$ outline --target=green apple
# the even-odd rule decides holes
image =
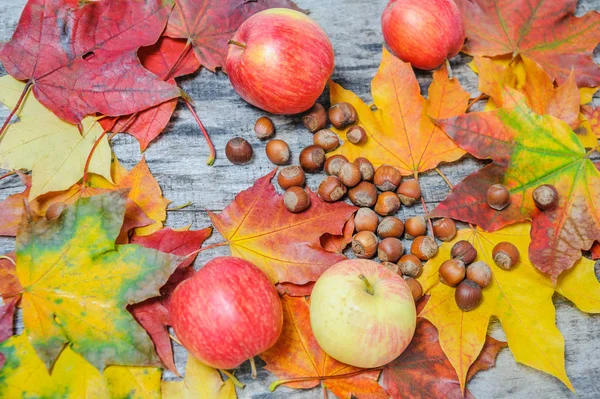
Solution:
[[[415,305],[410,289],[401,277],[374,261],[358,259],[353,259],[340,262],[325,271],[317,281],[311,294],[310,311],[310,319],[312,330],[318,343],[325,352],[336,360],[357,367],[369,368],[382,366],[395,359],[406,349],[414,334],[416,322],[416,312]]]

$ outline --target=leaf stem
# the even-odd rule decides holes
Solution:
[[[420,199],[422,206],[423,210],[427,216],[429,213],[428,208],[425,201],[423,197],[423,195],[421,195]],[[426,218],[427,222],[429,226],[430,235],[433,237],[434,235],[433,230],[433,226],[432,222],[430,218]],[[414,176],[417,181],[419,181],[419,177],[417,172],[415,172]]]
[[[323,394],[323,398],[325,399],[329,399],[328,398],[327,390],[324,384],[324,381],[321,381],[321,385],[320,383],[322,390]]]
[[[199,253],[209,249],[217,247],[224,246],[228,245],[228,242],[226,241],[218,243],[214,244],[213,244],[192,252],[184,256],[185,257],[190,257],[198,254]]]
[[[188,202],[181,205],[174,207],[165,209],[168,211],[177,211],[185,208],[193,204],[191,201],[188,201]]]
[[[190,51],[192,47],[191,44],[193,43],[189,40],[188,39],[184,48],[173,65],[171,67],[165,76],[163,80],[168,81],[174,74],[177,68]]]
[[[206,141],[209,148],[209,156],[207,159],[206,164],[210,166],[214,163],[216,156],[216,152],[213,144],[208,133],[204,127],[196,112],[190,102],[184,97],[183,100],[190,111],[204,136]]]
[[[480,94],[469,102],[465,112],[468,112],[473,105],[482,100],[491,98],[489,96],[489,95],[482,93]]]
[[[0,259],[4,259],[10,261],[15,267],[16,265],[15,260],[8,256],[4,255],[0,255]]]
[[[5,174],[1,176],[0,175],[0,180],[4,179],[17,173],[16,172],[15,170],[12,171],[8,172]]]
[[[599,145],[596,147],[591,149],[586,153],[585,157],[588,158],[596,151],[600,152],[600,145]]]
[[[381,366],[376,368],[364,369],[349,373],[344,374],[340,374],[328,376],[314,376],[295,378],[286,379],[282,380],[278,380],[269,385],[269,392],[274,392],[277,387],[285,384],[297,382],[314,381],[314,380],[323,381],[331,379],[340,379],[349,378],[358,375],[374,371],[381,370],[385,367]]]
[[[169,333],[168,336],[169,334],[170,339],[177,343],[179,345],[183,347],[183,345],[181,343],[176,337]]]
[[[257,377],[257,371],[255,362],[254,357],[252,357],[248,360],[250,361],[251,371],[251,377],[254,381]]]
[[[243,389],[245,388],[245,384],[238,380],[232,373],[228,371],[223,369],[219,369],[220,373],[221,372],[228,377],[232,381],[235,386],[241,389]]]
[[[445,175],[440,169],[436,167],[434,169],[446,183],[449,187],[452,190],[454,187],[447,177]],[[470,223],[468,223],[469,227],[474,230],[476,228]]]
[[[363,274],[361,274],[357,277],[363,281],[366,287],[367,291],[370,295],[374,295],[374,289],[372,285],[368,280]]]
[[[32,80],[28,81],[23,90],[16,104],[13,108],[5,121],[0,129],[0,137],[2,136],[11,120],[20,107],[22,102],[23,101],[32,85]]]

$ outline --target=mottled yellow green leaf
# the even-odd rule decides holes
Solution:
[[[186,367],[184,381],[162,381],[162,395],[163,399],[233,399],[237,398],[235,387],[231,379],[223,382],[218,371],[200,362],[190,355]]]
[[[110,394],[111,399],[161,399],[161,377],[162,371],[158,368],[144,367],[110,366],[105,369],[103,375]]]

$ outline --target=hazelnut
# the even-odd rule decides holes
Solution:
[[[437,253],[438,247],[435,241],[432,237],[428,236],[420,236],[415,238],[411,245],[411,253],[418,257],[421,260],[428,260],[433,257]]]
[[[419,182],[415,179],[411,179],[402,181],[397,190],[397,194],[403,205],[410,206],[417,202],[421,197],[421,191]]]
[[[475,248],[474,248],[472,244],[465,240],[462,240],[455,243],[451,249],[450,255],[454,259],[458,259],[464,262],[465,266],[471,263],[475,260],[477,256],[477,252]]]
[[[388,216],[383,218],[379,225],[377,229],[377,233],[380,238],[386,238],[391,237],[400,238],[404,232],[404,223],[398,218],[394,216]]]
[[[48,207],[46,211],[45,216],[47,220],[55,220],[59,218],[63,212],[67,207],[67,204],[63,202],[57,202],[52,204]]]
[[[318,189],[318,193],[320,198],[327,202],[334,202],[339,200],[345,195],[346,191],[346,187],[341,183],[337,177],[333,176],[327,176],[321,183]]]
[[[421,261],[419,258],[412,254],[407,254],[402,256],[398,262],[401,272],[404,276],[408,276],[416,278],[421,274],[423,269]]]
[[[496,265],[503,269],[508,270],[510,269],[518,263],[520,259],[520,255],[519,251],[515,245],[509,242],[500,242],[494,247],[492,252],[492,256]]]
[[[303,169],[307,172],[316,172],[320,170],[323,166],[325,159],[325,151],[321,147],[314,145],[310,145],[302,150],[299,157],[299,162]]]
[[[254,129],[257,138],[262,139],[266,139],[270,137],[274,134],[275,130],[274,124],[270,118],[266,116],[263,116],[258,119],[255,124]]]
[[[338,136],[332,131],[328,129],[321,129],[314,134],[313,139],[313,143],[318,146],[322,148],[325,152],[329,152],[334,150],[339,147],[340,143]]]
[[[480,303],[482,299],[482,291],[480,286],[476,283],[470,280],[466,279],[460,283],[456,289],[455,294],[455,300],[457,305],[461,310],[466,312],[475,309]]]
[[[405,227],[406,238],[412,239],[412,238],[424,235],[426,233],[427,227],[426,222],[423,216],[416,216],[410,218],[406,220],[404,227]]]
[[[331,123],[335,128],[339,129],[343,129],[355,123],[357,119],[357,114],[355,108],[350,104],[345,102],[341,102],[331,106],[328,112],[329,119]]]
[[[421,298],[423,294],[423,290],[421,284],[415,278],[409,277],[404,277],[404,281],[406,282],[410,289],[414,300],[415,302],[419,300]]]
[[[399,271],[399,266],[396,264],[391,262],[383,261],[385,262],[381,262],[381,265],[391,271],[396,274],[401,274]]]
[[[440,282],[449,286],[454,287],[458,285],[465,277],[466,271],[464,263],[460,260],[456,259],[449,259],[442,263],[439,269],[439,276]]]
[[[361,174],[358,166],[353,163],[348,162],[341,165],[338,175],[337,175],[341,182],[348,187],[353,187],[360,183],[361,179]]]
[[[558,192],[554,186],[547,184],[538,186],[532,193],[534,203],[538,209],[544,211],[548,211],[554,209],[558,204]]]
[[[351,245],[353,251],[355,255],[359,258],[372,258],[375,254],[377,250],[377,238],[373,232],[367,231],[361,231],[354,235]]]
[[[226,156],[229,161],[234,164],[244,164],[250,161],[252,157],[253,153],[253,149],[249,142],[242,138],[237,137],[228,141],[226,145],[225,150]]]
[[[301,167],[297,165],[292,165],[280,169],[278,176],[277,181],[279,185],[282,189],[286,190],[294,186],[303,186],[305,181],[305,174]]]
[[[391,166],[387,165],[382,165],[374,172],[374,183],[380,191],[395,191],[399,184],[401,180],[401,175],[399,171],[395,168]]]
[[[396,194],[392,192],[383,192],[378,196],[377,201],[374,208],[375,212],[382,216],[390,215],[396,213],[400,207],[400,202]]]
[[[357,232],[364,231],[368,231],[375,232],[377,228],[379,221],[377,214],[368,208],[360,208],[357,212],[354,219],[355,227]]]
[[[506,187],[500,184],[496,184],[489,187],[487,191],[487,202],[490,207],[495,210],[500,211],[507,207],[510,202],[510,194]]]
[[[327,121],[327,113],[324,107],[319,103],[315,103],[307,112],[302,118],[302,121],[305,127],[312,133],[314,133],[321,129],[325,128]]]
[[[294,213],[298,213],[303,211],[307,209],[310,205],[310,198],[306,191],[302,187],[294,186],[286,190],[283,196],[284,205],[290,212]]]
[[[466,278],[473,281],[478,284],[481,288],[485,288],[490,284],[492,276],[491,270],[489,266],[485,262],[481,261],[477,261],[468,266],[466,270]]]
[[[284,140],[273,139],[267,143],[265,148],[266,154],[269,160],[273,163],[277,165],[283,165],[287,163],[290,159],[290,150],[288,145]]]
[[[327,174],[337,176],[338,173],[341,166],[348,161],[346,157],[338,154],[339,155],[334,155],[327,158],[324,165],[324,169]]]
[[[364,207],[370,207],[374,206],[377,200],[377,189],[371,182],[363,181],[356,186],[348,190],[348,197],[353,204],[357,206]]]
[[[378,250],[378,257],[380,261],[395,262],[399,260],[403,253],[404,248],[403,247],[402,241],[397,238],[390,237],[384,239],[379,243]]]
[[[457,230],[456,229],[456,225],[453,219],[447,218],[443,218],[437,220],[433,222],[433,232],[435,236],[442,241],[449,241],[453,239],[456,235]]]
[[[362,180],[369,181],[373,180],[375,170],[371,162],[367,159],[363,157],[359,157],[354,160],[354,163],[359,167],[361,174],[361,176]]]
[[[367,139],[367,135],[365,129],[360,126],[352,126],[347,130],[346,135],[347,140],[351,143],[356,145],[360,145],[365,143]]]

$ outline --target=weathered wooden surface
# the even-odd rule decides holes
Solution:
[[[208,152],[203,139],[188,110],[180,106],[166,131],[145,153],[150,168],[160,184],[166,197],[176,205],[192,201],[193,205],[183,210],[169,213],[167,225],[175,227],[189,225],[194,229],[211,225],[206,210],[219,211],[232,201],[235,195],[274,168],[264,154],[265,143],[256,139],[252,131],[253,122],[263,113],[243,102],[234,92],[224,74],[204,71],[179,80],[180,85],[194,100],[197,111],[216,145],[218,157],[213,168],[204,165]],[[387,1],[339,0],[335,1],[297,0],[300,7],[311,10],[311,15],[327,32],[334,46],[337,65],[332,79],[370,101],[370,81],[378,68],[383,40],[380,30],[380,16]],[[565,337],[567,371],[580,398],[600,398],[600,316],[586,315],[575,308],[572,304],[557,296],[555,303],[557,310],[557,325]],[[499,355],[496,368],[478,374],[468,386],[477,398],[569,398],[575,396],[554,377],[516,363],[508,348]],[[322,394],[319,389],[296,391],[281,387],[274,393],[269,393],[268,386],[276,378],[260,368],[263,364],[259,361],[259,380],[251,381],[248,363],[244,364],[237,373],[247,385],[246,389],[238,392],[240,398],[321,398]],[[278,137],[289,143],[295,157],[304,146],[312,143],[312,136],[303,128],[299,117],[274,117]],[[256,154],[251,163],[244,166],[232,166],[224,157],[224,144],[233,136],[242,136],[252,143]],[[0,43],[9,40],[26,0],[0,0]],[[114,151],[125,166],[132,167],[141,157],[137,141],[128,135],[119,135],[112,141]],[[425,200],[431,209],[447,195],[448,187],[436,173],[426,173],[421,177]],[[465,65],[471,58],[460,55],[451,61],[453,73],[474,97],[477,93],[477,76]],[[481,162],[468,158],[454,164],[440,167],[454,185],[481,166]],[[18,178],[11,177],[0,182],[0,200],[22,189]],[[195,265],[200,266],[214,256],[230,254],[225,246],[201,254]],[[600,0],[582,0],[577,14],[593,9],[600,10]],[[176,345],[175,351],[178,368],[183,372],[186,358],[185,351]],[[0,254],[14,249],[14,239],[0,238]],[[424,94],[432,79],[429,73],[419,72],[418,77]],[[420,207],[402,208],[399,217],[406,218],[422,212]],[[489,329],[495,338],[506,339],[499,324],[496,320]],[[308,185],[315,190],[322,176],[308,176]],[[222,241],[216,232],[207,244]],[[0,111],[0,122],[8,113],[3,107]],[[326,92],[322,97],[322,103],[328,103]],[[7,73],[0,66],[0,75]],[[175,378],[170,373],[165,378]]]

